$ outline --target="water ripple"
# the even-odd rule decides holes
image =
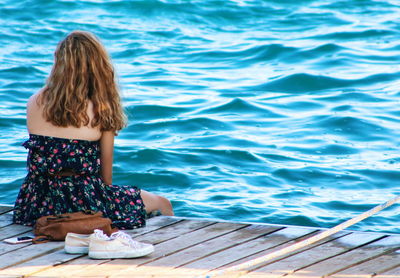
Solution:
[[[116,139],[114,176],[116,184],[133,184],[169,197],[173,202],[177,215],[273,223],[330,227],[378,204],[398,193],[396,185],[400,179],[398,150],[400,114],[398,107],[400,70],[398,66],[400,50],[398,39],[400,5],[395,1],[274,0],[270,1],[175,0],[101,1],[84,0],[72,1],[57,0],[17,1],[5,0],[0,5],[1,50],[0,81],[0,169],[0,203],[13,203],[25,173],[26,150],[20,145],[27,137],[25,126],[25,104],[30,95],[42,87],[53,63],[53,52],[58,41],[72,29],[90,30],[100,37],[110,54],[116,68],[129,123]],[[356,225],[355,229],[398,232],[396,206]]]

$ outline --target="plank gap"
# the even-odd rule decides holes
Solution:
[[[247,257],[253,256],[255,256],[268,250],[278,248],[283,245],[287,244],[294,241],[294,242],[299,241],[303,238],[305,238],[309,237],[318,232],[320,231],[318,230],[313,230],[315,231],[311,231],[311,232],[301,236],[293,238],[289,238],[289,239],[278,244],[256,252],[249,255]],[[219,269],[234,263],[241,260],[245,259],[246,257],[243,257],[245,258],[240,258],[236,260],[234,260],[230,262],[209,270],[209,272]],[[286,227],[283,229],[287,229]],[[246,273],[249,272],[248,270]]]
[[[144,266],[149,263],[153,262],[165,257],[175,254],[192,247],[203,243],[216,238],[232,233],[245,228],[251,226],[250,224],[238,228],[234,230],[224,232],[213,237],[211,237],[202,241],[200,241],[196,243],[191,245],[187,245],[184,247],[180,249],[175,250],[166,254],[164,254],[164,256],[157,257],[153,259],[137,265],[138,267],[143,266]],[[192,231],[185,234],[188,234],[193,232],[197,230],[194,230]],[[203,227],[203,228],[211,226],[212,225],[210,225]],[[216,223],[212,224],[214,225],[218,224]]]
[[[307,265],[305,265],[292,271],[286,273],[282,276],[286,276],[297,272],[301,270],[317,264],[335,257],[346,253],[371,243],[378,240],[382,239],[384,237],[380,237],[382,238],[375,239],[368,242],[336,254],[314,262]],[[295,255],[314,248],[341,238],[355,233],[348,233],[343,235],[342,235],[332,239],[328,241],[325,241],[319,244],[292,254],[293,255]],[[328,274],[330,275],[335,274],[333,273]],[[287,258],[291,256],[292,255],[285,257]],[[336,273],[340,271],[336,271],[335,273]],[[344,269],[340,270],[341,271]]]
[[[330,259],[334,257],[343,255],[357,249],[361,248],[370,244],[386,238],[390,236],[382,236],[382,237],[372,240],[368,242],[355,247],[349,249],[343,252],[330,257],[323,260],[319,261],[320,262]],[[378,255],[376,255],[360,261],[361,262],[356,262],[344,267],[334,271],[328,274],[323,276],[323,277],[327,277],[339,272],[347,269],[362,263],[371,259],[373,259],[380,256],[386,254],[384,253],[389,253],[393,251],[392,249],[390,252],[385,252]]]
[[[11,206],[7,206],[1,205],[0,208],[0,214],[3,214],[13,211],[13,208],[15,207]]]
[[[202,229],[206,227],[208,227],[212,225],[216,225],[217,223],[218,222],[214,222],[206,224],[205,225],[200,227],[194,228],[191,230],[167,239],[159,241],[159,242],[152,244],[156,246],[157,245],[168,241],[179,237],[183,235],[188,234],[195,231]],[[173,223],[172,225],[168,225],[171,226],[179,223],[177,222],[178,223]],[[180,223],[187,221],[185,220],[181,221],[183,222],[178,222]],[[158,229],[156,230],[160,230],[162,229]],[[166,225],[165,227],[167,227]],[[145,235],[144,233],[143,235]],[[140,236],[142,236],[141,234]]]
[[[161,229],[174,225],[176,225],[185,221],[187,221],[188,220],[181,219],[179,220],[175,221],[177,222],[172,222],[159,227],[155,229],[149,230],[151,231],[146,231],[142,233],[139,232],[138,234],[133,234],[132,236],[136,237],[137,236],[142,236],[147,234],[152,233]],[[127,230],[122,230],[125,231]]]
[[[394,266],[390,267],[389,267],[386,269],[385,269],[373,274],[371,277],[373,277],[383,274],[392,270],[400,267],[400,263]]]
[[[377,258],[381,256],[389,254],[395,251],[400,249],[400,247],[398,247],[389,249],[388,250],[378,254],[359,261],[353,263],[347,266],[340,269],[336,270],[333,272],[323,276],[324,277],[328,277],[332,275],[350,268],[358,265],[369,261]],[[385,271],[380,271],[382,274],[382,272],[390,270],[396,267],[396,266],[394,267],[388,267],[390,268],[383,270]],[[341,254],[337,254],[337,256],[343,255]],[[345,252],[343,252],[343,254],[346,253],[348,252]],[[353,250],[356,249],[358,248],[354,248]],[[347,251],[349,252],[351,250]],[[332,257],[334,257],[333,255]]]
[[[207,257],[218,253],[223,252],[232,248],[233,247],[239,246],[245,244],[246,244],[254,240],[256,240],[271,234],[279,231],[285,229],[285,227],[277,227],[277,229],[261,234],[259,236],[243,241],[238,244],[233,244],[209,253],[197,258],[175,267],[176,268],[184,267],[184,266]],[[237,230],[236,231],[232,231],[232,232],[236,232]]]
[[[277,262],[304,252],[314,248],[318,247],[335,240],[342,238],[342,237],[350,235],[352,233],[347,233],[338,236],[332,235],[333,237],[328,240],[323,239],[320,241],[308,246],[309,247],[306,246],[296,251],[294,251],[286,255],[281,256],[274,260],[265,262],[266,263],[261,263],[258,265],[254,267],[249,269],[248,273],[255,271],[268,265]],[[296,270],[294,271],[290,271],[284,274],[284,276],[294,273]]]
[[[11,264],[5,267],[1,268],[0,269],[0,270],[4,270],[11,267],[17,266],[24,263],[37,258],[47,255],[59,250],[63,249],[65,247],[61,246],[63,247],[57,247],[53,248],[41,253],[28,258],[22,260],[17,262],[18,263]],[[24,246],[24,248],[26,247],[28,246]],[[30,244],[29,246],[31,246]]]

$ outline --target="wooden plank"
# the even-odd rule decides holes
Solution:
[[[271,233],[276,231],[281,228],[262,225],[252,225],[234,231],[203,242],[183,250],[161,258],[152,262],[146,263],[146,266],[163,266],[167,265],[170,267],[178,267],[218,252],[251,240]]]
[[[366,277],[370,278],[378,274],[378,273],[382,273],[399,265],[400,258],[391,254],[387,255],[383,255],[376,258],[350,268],[335,274],[327,277],[344,278],[349,278],[358,277],[362,278]]]
[[[205,221],[185,220],[186,221],[178,222],[168,226],[161,229],[156,230],[151,233],[146,233],[146,234],[135,237],[135,240],[146,242],[149,242],[153,244],[158,244],[164,242],[182,235],[188,233],[201,229],[205,227],[214,225],[217,223],[209,221]]]
[[[399,265],[392,269],[382,273],[376,276],[372,276],[375,278],[399,278],[400,276],[400,263]]]
[[[206,227],[189,232],[156,245],[156,249],[154,253],[146,257],[130,260],[115,260],[99,265],[96,268],[88,269],[77,275],[94,275],[99,271],[105,275],[123,275],[135,273],[137,266],[154,261],[166,256],[216,237],[229,233],[233,231],[248,226],[243,224],[223,223],[215,223],[215,224],[206,226]],[[152,237],[158,237],[158,233],[154,233]]]
[[[10,225],[3,227],[0,228],[0,241],[7,238],[14,237],[27,232],[32,231],[32,228],[27,226],[13,224],[11,225]]]
[[[22,248],[17,249],[7,253],[0,255],[0,269],[4,269],[8,267],[16,265],[33,259],[39,256],[44,256],[42,255],[48,254],[61,249],[64,247],[64,242],[50,242],[43,244],[32,244]]]
[[[365,234],[360,240],[360,236],[358,233],[344,234],[347,232],[341,232],[343,233],[336,234],[312,245],[291,253],[275,261],[269,262],[265,266],[256,268],[254,272],[278,276],[288,275],[285,277],[293,277],[290,274],[305,267],[339,254],[346,252],[350,249],[356,247],[348,244],[357,241],[357,246],[367,243],[380,237],[380,236],[373,234]],[[343,241],[343,245],[339,243]]]
[[[235,265],[280,249],[313,235],[316,229],[293,227],[285,228],[277,226],[237,224],[228,222],[216,223],[212,221],[184,220],[179,218],[162,216],[149,219],[146,227],[138,229],[126,231],[137,240],[150,242],[156,245],[156,252],[150,256],[136,259],[106,260],[93,260],[84,255],[66,255],[63,250],[64,242],[53,242],[36,245],[27,244],[19,245],[11,245],[0,242],[0,277],[64,277],[68,276],[93,277],[177,277],[182,278],[203,275],[213,269]],[[283,275],[287,278],[300,277],[304,278],[319,277],[330,273],[332,278],[360,278],[364,277],[385,278],[400,278],[400,254],[393,251],[400,249],[400,236],[393,235],[383,236],[377,233],[341,232],[338,239],[332,238],[261,266],[255,267],[253,271],[241,277],[251,277],[276,278]],[[0,214],[0,237],[7,238],[31,233],[31,227],[11,224],[11,213]],[[231,273],[220,278],[233,277]],[[2,219],[5,226],[1,227]]]
[[[147,273],[152,273],[153,277],[161,277],[167,273],[173,277],[193,277],[207,271],[207,269],[190,269],[180,266],[208,256],[212,254],[251,240],[265,236],[282,228],[276,226],[256,225],[251,225],[220,236],[185,249],[151,262],[140,265],[134,272],[136,276],[144,277]],[[128,277],[129,273],[125,269],[125,273],[121,271],[114,274],[115,277]]]
[[[148,277],[144,274],[152,273],[155,277],[162,276],[163,273],[167,273],[171,275],[170,277],[193,277],[208,272],[209,266],[202,264],[199,266],[191,267],[191,264],[180,266],[176,269],[169,266],[167,262],[165,264],[161,264],[158,266],[152,266],[148,264],[143,264],[139,267],[134,269],[133,268],[127,269],[114,273],[114,277],[128,277],[134,273],[138,277]],[[281,241],[274,243],[279,244],[290,241],[296,236],[304,236],[305,234],[309,234],[316,231],[312,229],[287,228],[285,232],[279,231],[279,233],[274,233],[268,236],[262,237],[263,242],[257,241],[261,239],[257,237],[254,247],[260,246],[260,244],[264,244],[264,248],[270,244],[271,244],[271,236],[275,234],[274,239],[281,238]],[[224,253],[225,254],[220,258],[229,257],[228,263],[232,261],[230,256],[232,252],[230,248],[216,254]],[[233,258],[237,259],[236,255],[241,253],[237,253],[248,249],[242,247],[238,248],[238,252],[234,252]],[[200,244],[203,248],[208,248],[207,241]],[[184,253],[187,249],[182,252],[182,259],[185,259]],[[215,260],[210,260],[210,262],[219,262]],[[232,248],[236,249],[239,245],[237,245]],[[245,230],[243,229],[233,233],[235,233]],[[202,259],[205,260],[209,258],[209,256]],[[279,228],[276,225],[272,227]],[[218,241],[218,238],[214,239]],[[251,240],[248,242],[254,242]]]
[[[31,244],[32,243],[14,244],[9,244],[2,241],[1,243],[0,241],[0,255],[10,252],[14,250],[22,248]],[[33,236],[33,233],[31,231],[21,234],[17,235],[19,236]]]
[[[0,205],[0,214],[5,214],[3,213],[11,212],[13,210],[13,206],[8,206]]]
[[[140,267],[131,269],[130,271],[127,270],[123,272],[117,272],[107,277],[112,278],[129,277],[141,277],[139,278],[148,277],[157,278],[161,277],[176,278],[194,278],[199,277],[204,278],[206,277],[199,276],[207,270],[205,269],[192,269],[183,267],[181,268],[177,268],[166,266],[149,266],[145,265]]]
[[[178,222],[183,220],[164,217],[155,217],[148,220],[146,227],[129,231],[134,235],[138,235],[142,233],[149,233],[161,227],[170,225]],[[16,245],[12,245],[2,242],[0,245],[0,254],[4,254],[27,246],[31,244]],[[12,270],[25,268],[29,264],[30,260],[17,266],[12,267]],[[80,256],[73,256],[65,254],[64,251],[59,251],[66,256],[66,262]],[[36,272],[41,269],[45,269],[49,267],[48,263],[41,268],[37,268],[39,269],[34,268]],[[45,254],[44,257],[50,256],[52,259],[58,258],[50,255]],[[56,259],[55,263],[59,264],[60,260]],[[33,259],[32,262],[42,259],[38,258],[39,259]],[[32,235],[32,232],[28,232],[27,235]],[[29,268],[29,272],[34,269]],[[7,272],[10,276],[12,271],[11,272]],[[47,260],[49,263],[53,260]],[[17,226],[22,227],[19,225],[14,225]],[[21,226],[26,228],[23,229],[27,228],[25,226]]]
[[[44,269],[52,268],[53,265],[61,264],[65,261],[71,260],[72,258],[76,258],[83,255],[76,255],[66,254],[63,250],[57,249],[53,251],[55,252],[47,253],[42,256],[34,257],[21,263],[4,269],[0,271],[0,277],[9,276],[34,276],[34,274]],[[63,276],[69,276],[70,278],[69,272],[65,268]],[[39,244],[42,245],[47,245],[45,244]]]
[[[392,239],[381,237],[381,234],[361,233],[360,232],[355,234],[360,238],[355,244],[362,245],[350,249],[346,252],[341,253],[319,262],[303,268],[297,271],[286,278],[300,277],[304,277],[305,272],[309,275],[332,275],[338,272],[346,269],[380,255],[393,248],[386,246],[392,244]],[[363,242],[365,243],[368,239],[373,240],[374,235],[379,241],[372,242],[366,245],[362,246]],[[338,240],[337,243],[341,246],[343,243]],[[344,242],[346,245],[352,242]]]
[[[13,217],[12,214],[8,213],[3,213],[5,214],[0,214],[0,227],[3,227],[13,224],[12,217]]]
[[[145,227],[129,230],[124,230],[124,232],[128,233],[134,238],[139,235],[142,235],[153,232],[153,231],[164,228],[170,225],[177,224],[184,221],[183,219],[173,217],[165,216],[158,216],[150,218],[146,221],[146,225]]]
[[[53,267],[49,268],[43,269],[34,273],[35,276],[44,277],[63,277],[67,272],[69,277],[83,277],[82,275],[78,275],[78,273],[82,273],[83,269],[94,267],[108,261],[109,260],[96,260],[90,259],[87,255],[83,255],[79,257],[69,257],[73,255],[65,254],[65,256],[68,256],[69,260],[64,260],[64,262],[60,264],[53,265]],[[98,272],[98,276],[99,274],[102,272]]]
[[[390,250],[387,254],[381,255],[375,258],[369,258],[364,262],[356,265],[347,269],[338,272],[330,276],[335,278],[342,277],[340,278],[349,277],[370,277],[377,274],[385,272],[396,267],[400,264],[400,254]],[[391,245],[387,245],[388,247],[399,248],[400,243],[399,236],[391,236],[385,239],[386,243],[390,241]],[[382,241],[378,241],[376,244],[384,242]]]
[[[307,228],[289,227],[271,234],[269,234],[264,237],[258,238],[211,255],[188,264],[184,265],[185,268],[196,269],[206,269],[206,271],[216,269],[225,266],[229,266],[238,264],[260,256],[267,253],[273,252],[281,248],[283,248],[298,241],[311,236],[318,232],[313,228]]]
[[[205,221],[181,220],[168,217],[156,217],[149,220],[148,224],[148,228],[144,228],[131,230],[125,230],[130,234],[134,233],[135,240],[146,241],[156,244],[175,238],[182,234],[184,234],[215,224],[215,222]],[[65,268],[70,269],[69,272],[73,276],[78,276],[87,269],[89,272],[93,267],[95,273],[100,265],[111,261],[109,260],[92,260],[86,256],[77,260],[71,260],[55,267],[51,269],[48,269],[42,272],[37,273],[44,276],[52,276],[63,275]],[[144,234],[142,235],[138,234],[140,230]]]

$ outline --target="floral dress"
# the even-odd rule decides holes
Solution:
[[[46,215],[50,215],[87,210],[102,211],[104,215],[113,221],[114,226],[123,229],[130,229],[140,227],[145,224],[145,213],[143,201],[140,194],[140,189],[134,186],[126,186],[108,185],[104,183],[100,175],[100,141],[75,140],[31,134],[29,139],[22,145],[29,150],[27,163],[28,173],[22,185],[15,203],[13,219],[15,224],[34,225],[37,218]]]

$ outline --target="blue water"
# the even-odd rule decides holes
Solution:
[[[25,104],[29,96],[41,88],[51,68],[55,46],[68,32],[77,29],[91,31],[101,38],[112,58],[117,71],[129,123],[116,139],[114,178],[115,184],[134,184],[172,199],[176,215],[183,216],[254,222],[331,227],[399,194],[400,94],[400,1],[282,0],[258,1],[200,0],[194,1],[172,0],[140,0],[91,1],[43,0],[22,1],[2,0],[0,7],[0,203],[12,204],[25,174],[26,150],[20,145],[27,137],[25,126]],[[351,228],[366,231],[399,232],[398,204]]]

